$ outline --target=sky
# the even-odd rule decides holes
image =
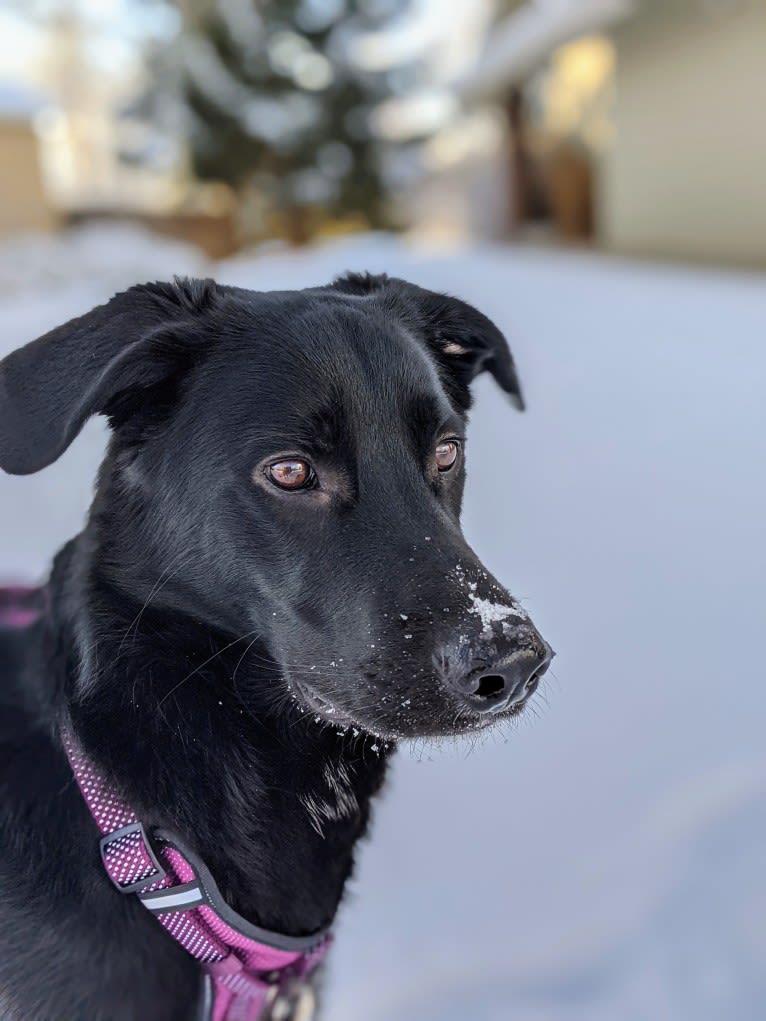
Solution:
[[[93,40],[88,56],[95,66],[106,71],[119,70],[134,59],[138,42],[150,35],[170,35],[178,21],[172,9],[164,4],[135,3],[128,0],[72,0],[68,3],[32,5],[0,8],[0,79],[35,80],[37,66],[44,55],[47,43],[43,17],[35,17],[21,11],[37,10],[43,13],[56,9],[76,12],[88,26]]]

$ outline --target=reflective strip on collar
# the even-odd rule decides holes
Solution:
[[[150,911],[159,912],[170,910],[184,910],[203,903],[205,899],[204,895],[198,884],[193,882],[173,887],[166,891],[160,890],[145,894],[139,894],[139,899]]]

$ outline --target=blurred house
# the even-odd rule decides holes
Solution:
[[[141,47],[124,24],[92,6],[64,2],[26,9],[20,6],[3,23],[5,34],[0,42],[10,78],[0,85],[0,235],[45,231],[94,221],[138,224],[160,234],[195,244],[213,257],[230,254],[237,246],[228,197],[221,189],[198,187],[172,158],[138,161],[123,157],[143,141],[127,111],[146,76]],[[15,40],[22,40],[22,55],[13,61],[6,60]]]
[[[462,103],[461,121],[467,125],[494,114],[492,143],[472,147],[463,131],[461,159],[438,158],[440,147],[454,156],[448,127],[424,147],[422,160],[427,172],[421,187],[453,222],[454,231],[485,237],[541,237],[591,243],[621,253],[766,266],[766,120],[762,112],[766,89],[766,4],[761,0],[527,0],[512,7],[489,33],[483,55],[452,87]]]
[[[761,0],[644,0],[635,16],[615,29],[616,65],[614,114],[615,142],[605,152],[600,171],[598,222],[605,244],[618,251],[766,266],[766,4]]]
[[[487,29],[485,46],[449,86],[460,103],[460,113],[422,147],[423,178],[411,188],[419,218],[431,211],[434,224],[442,218],[442,233],[496,239],[542,234],[575,239],[590,238],[592,227],[593,150],[604,136],[604,116],[612,69],[612,48],[608,40],[591,36],[632,13],[632,0],[497,0],[498,20]]]
[[[0,236],[21,231],[49,231],[56,225],[56,215],[43,183],[39,137],[35,127],[35,119],[45,106],[44,98],[29,89],[17,85],[3,84],[0,88],[0,178],[3,183],[0,193]]]

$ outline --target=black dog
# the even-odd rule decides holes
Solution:
[[[199,967],[133,897],[117,894],[98,860],[98,833],[62,751],[61,728],[66,725],[149,827],[172,827],[203,858],[232,908],[262,926],[291,935],[312,934],[332,922],[390,752],[400,739],[475,731],[519,712],[552,656],[532,624],[466,544],[458,524],[464,481],[464,436],[471,380],[485,369],[522,406],[512,357],[499,330],[472,306],[395,279],[350,275],[329,286],[298,292],[259,293],[197,280],[138,286],[17,351],[0,363],[0,466],[11,473],[32,473],[55,461],[93,413],[107,415],[113,434],[86,529],[57,555],[36,625],[0,635],[0,1017],[17,1021],[164,1021],[193,1018],[199,1007]]]

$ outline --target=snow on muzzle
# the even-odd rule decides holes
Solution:
[[[527,613],[508,592],[485,573],[479,581],[470,581],[459,566],[454,573],[466,600],[466,610],[455,632],[435,655],[435,664],[438,676],[446,689],[472,712],[484,716],[519,710],[536,689],[554,654],[532,623]]]

